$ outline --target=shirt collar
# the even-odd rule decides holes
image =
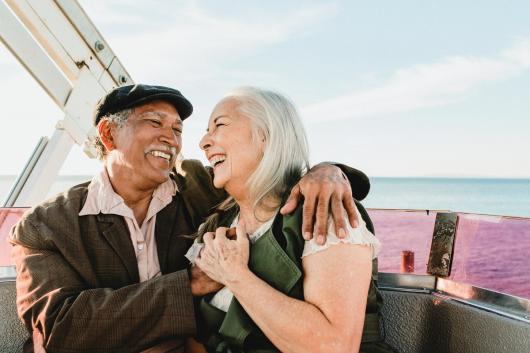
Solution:
[[[88,191],[87,198],[78,216],[91,215],[96,215],[100,213],[107,214],[115,214],[132,217],[132,212],[124,211],[124,208],[130,211],[129,207],[126,206],[122,197],[114,191],[105,166],[100,173],[94,176],[88,187]],[[170,178],[158,186],[153,193],[153,198],[148,211],[147,218],[149,218],[154,214],[171,202],[172,198],[177,192],[177,186],[173,179]]]

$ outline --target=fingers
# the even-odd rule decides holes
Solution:
[[[195,265],[202,271],[210,278],[215,281],[219,282],[222,280],[215,274],[219,267],[220,256],[222,256],[219,252],[219,247],[216,240],[214,232],[209,232],[204,234],[203,239],[205,244],[203,248],[200,253],[200,256],[195,259]]]
[[[217,227],[215,234],[215,238],[213,242],[215,245],[215,249],[217,253],[218,259],[222,260],[226,260],[228,255],[227,256],[227,252],[226,245],[225,244],[228,240],[226,236],[227,228],[223,227],[219,227],[218,229]]]
[[[298,183],[291,191],[290,195],[284,206],[279,210],[282,215],[286,215],[293,212],[298,204],[302,195],[301,196],[300,187]]]
[[[225,227],[220,227],[216,229],[215,236],[215,241],[220,242],[226,240],[227,240],[226,234],[228,229]]]
[[[350,196],[345,197],[343,200],[343,205],[347,213],[350,224],[353,228],[357,228],[359,225],[359,221],[357,211],[354,200],[353,199],[350,194]]]
[[[302,224],[303,236],[305,240],[310,240],[313,235],[313,222],[315,214],[315,206],[316,198],[312,197],[305,197],[304,203],[303,205]]]
[[[327,232],[327,228],[328,214],[330,198],[331,195],[327,195],[326,193],[321,193],[318,199],[318,204],[316,210],[316,221],[315,228],[317,236],[316,242],[321,245],[325,243],[326,239]]]
[[[208,259],[210,260],[214,258],[213,254],[216,252],[214,241],[215,233],[211,232],[206,232],[203,237],[204,245],[202,249],[200,250],[198,258],[196,259],[196,263],[202,270],[203,268],[200,264],[199,266],[198,260],[201,260],[201,264],[202,263],[206,260],[204,259]]]
[[[196,259],[195,264],[199,271],[200,271],[211,280],[216,281],[214,273],[209,270],[215,268],[215,264],[210,257],[202,257]],[[197,284],[202,281],[204,281],[204,276],[199,274],[199,278],[192,280],[192,294],[195,290],[196,294],[204,291],[198,287]]]
[[[332,195],[331,202],[331,211],[334,225],[335,229],[335,234],[340,238],[345,238],[346,234],[345,230],[346,228],[345,219],[341,201],[336,195]]]
[[[246,227],[244,221],[240,220],[237,225],[236,230],[236,236],[237,234],[236,240],[240,245],[249,247],[248,246],[248,235],[246,231]]]
[[[205,245],[206,248],[210,248],[213,247],[213,240],[215,236],[215,233],[211,232],[208,232],[203,235],[203,241]],[[202,250],[201,251],[202,253]]]
[[[226,228],[218,228],[215,233],[213,232],[208,232],[204,234],[203,239],[205,245],[204,246],[200,253],[200,258],[205,259],[209,259],[210,262],[215,261],[219,258],[222,247],[220,243],[224,238],[226,240],[225,232],[226,234]]]
[[[207,264],[211,262],[207,255],[204,256],[196,258],[195,263],[196,267],[197,267],[202,271],[208,275],[207,270]]]

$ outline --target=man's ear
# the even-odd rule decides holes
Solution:
[[[104,119],[103,119],[99,122],[98,127],[98,131],[100,139],[106,150],[108,152],[112,151],[115,147],[114,141],[112,133],[112,128],[111,124],[108,120]]]

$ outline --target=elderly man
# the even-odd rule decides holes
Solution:
[[[180,151],[183,121],[192,114],[192,105],[178,90],[159,86],[137,85],[117,88],[104,97],[97,108],[94,121],[99,131],[97,142],[103,157],[104,169],[89,182],[76,186],[29,211],[12,231],[13,257],[17,270],[17,311],[29,330],[48,352],[166,352],[183,350],[182,338],[196,333],[192,294],[203,294],[218,289],[218,285],[199,272],[191,271],[184,255],[190,244],[190,238],[209,211],[225,197],[224,192],[213,187],[210,170],[196,161],[183,161],[178,172],[174,168],[177,155]],[[351,215],[351,192],[338,167],[319,167],[296,187],[286,211],[293,209],[301,193],[306,196],[306,229],[312,229],[314,200],[321,199],[317,218],[316,235],[324,227],[330,202],[338,220],[342,211],[341,200]],[[363,199],[370,186],[362,173],[343,167],[355,184],[356,196]],[[25,352],[33,351],[31,338],[25,346]],[[190,275],[195,277],[194,288],[190,288]]]

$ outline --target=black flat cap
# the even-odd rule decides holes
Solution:
[[[193,105],[177,90],[162,86],[156,86],[140,84],[117,87],[101,99],[96,106],[94,117],[94,125],[97,126],[101,118],[109,114],[115,113],[125,109],[131,108],[157,100],[163,100],[173,105],[179,114],[180,118],[183,120],[190,116],[193,111]]]

